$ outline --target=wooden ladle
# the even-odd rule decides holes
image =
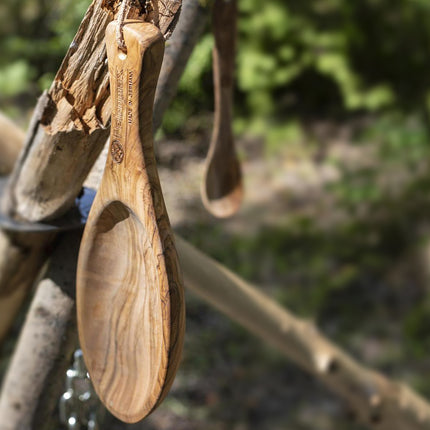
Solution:
[[[235,150],[232,128],[232,111],[235,58],[237,7],[236,0],[215,0],[213,8],[213,28],[215,40],[215,45],[213,51],[213,70],[215,97],[215,112],[213,132],[206,162],[204,179],[202,187],[202,199],[207,210],[217,217],[222,218],[228,217],[236,213],[240,206],[243,198],[243,189],[241,169]]]
[[[80,249],[77,274],[77,309],[79,336],[86,364],[96,392],[111,413],[125,422],[137,422],[150,413],[166,395],[175,375],[181,355],[184,331],[184,306],[182,282],[172,233],[161,190],[153,152],[152,113],[155,90],[164,50],[164,38],[153,24],[129,20],[124,23],[123,31],[127,54],[120,50],[115,39],[116,23],[110,23],[105,34],[110,77],[112,106],[111,145],[102,181],[89,215]]]

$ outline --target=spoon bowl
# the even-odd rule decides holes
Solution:
[[[226,152],[224,154],[209,156],[205,173],[205,177],[202,194],[205,207],[215,216],[219,218],[226,218],[235,214],[240,208],[243,198],[244,191],[242,181],[241,166],[234,153]]]

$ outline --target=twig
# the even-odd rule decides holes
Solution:
[[[329,388],[343,398],[364,424],[376,430],[427,430],[430,425],[430,404],[406,386],[390,380],[379,373],[359,364],[320,333],[315,326],[298,318],[252,286],[180,238],[176,237],[177,247],[184,275],[185,285],[204,300],[263,340],[272,344],[288,358],[316,377]],[[76,238],[69,237],[64,239],[48,274],[39,286],[5,382],[0,404],[0,423],[2,430],[44,429],[43,424],[53,409],[61,391],[53,375],[58,375],[64,370],[70,356],[63,355],[64,334],[68,333],[67,338],[76,330],[71,292],[75,270],[74,263],[77,251]],[[26,427],[30,424],[38,423],[36,427]],[[71,352],[73,347],[69,346],[66,351]]]

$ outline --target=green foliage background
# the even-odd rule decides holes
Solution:
[[[247,128],[251,119],[264,118],[281,122],[289,115],[341,115],[359,111],[373,112],[389,108],[397,108],[403,111],[419,111],[426,115],[430,83],[430,56],[428,52],[430,44],[430,3],[422,0],[321,0],[297,1],[272,0],[263,4],[256,0],[240,0],[239,49],[237,64],[237,89],[236,100],[238,117],[247,118]],[[68,46],[88,4],[88,0],[60,0],[53,2],[46,0],[3,0],[0,6],[0,101],[2,106],[17,98],[30,106],[39,91],[48,86]],[[188,116],[212,110],[210,66],[212,38],[209,29],[199,43],[181,83],[179,95],[164,124],[166,131],[177,131]]]
[[[2,105],[14,102],[13,98],[17,97],[26,105],[32,105],[34,97],[43,89],[49,85],[71,41],[88,5],[88,1],[78,0],[64,0],[53,2],[45,0],[25,0],[18,2],[11,0],[3,0],[0,4],[0,96]]]
[[[406,113],[418,111],[426,117],[429,94],[430,40],[430,3],[422,1],[353,0],[349,1],[332,0],[294,1],[272,0],[263,4],[256,0],[240,0],[239,49],[237,63],[237,114],[247,119],[247,129],[251,119],[264,118],[276,123],[283,122],[292,115],[337,116],[359,112],[375,112],[388,109],[398,109]],[[180,99],[176,101],[176,107],[181,106],[183,116],[167,124],[172,131],[187,117],[211,106],[206,96],[210,93],[211,36],[209,32],[198,46],[181,84]]]

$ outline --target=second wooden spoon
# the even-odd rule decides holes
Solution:
[[[107,27],[106,36],[112,103],[111,146],[101,184],[90,213],[80,249],[77,276],[77,308],[79,335],[85,361],[96,392],[109,411],[122,420],[128,422],[137,422],[150,413],[163,399],[172,383],[180,359],[184,330],[184,305],[182,284],[174,242],[161,190],[153,152],[152,113],[155,90],[164,50],[164,37],[154,25],[138,21],[126,21],[123,30],[127,54],[119,50],[115,36],[117,23],[112,23]]]

